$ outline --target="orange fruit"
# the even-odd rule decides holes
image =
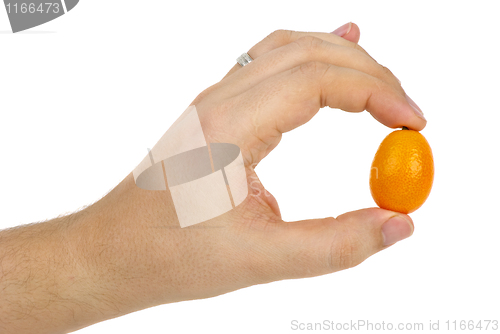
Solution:
[[[407,214],[416,211],[426,200],[431,190],[434,176],[434,163],[431,149],[425,137],[417,131],[407,129],[403,126],[403,130],[397,130],[389,134],[381,143],[375,155],[370,172],[370,188],[373,199],[380,208]]]

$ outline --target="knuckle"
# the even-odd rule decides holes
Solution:
[[[380,64],[363,49],[360,45],[356,44],[355,43],[354,48],[370,58],[371,59],[378,65],[378,69],[379,71],[376,75],[386,81],[393,83],[393,82],[397,82],[396,86],[400,86],[400,82],[398,78],[386,67]],[[401,89],[396,88],[399,90]]]
[[[338,244],[332,250],[332,261],[330,264],[332,271],[337,271],[347,269],[353,267],[353,252],[350,242],[343,241]]]
[[[197,105],[198,104],[202,101],[206,99],[213,91],[217,89],[218,85],[219,84],[215,84],[211,86],[202,91],[194,100],[191,104],[193,105]]]
[[[269,41],[273,44],[281,45],[288,44],[292,37],[292,31],[283,29],[279,29],[274,31],[268,35],[265,39],[265,40]]]
[[[330,270],[333,272],[346,269],[351,268],[357,265],[363,261],[358,256],[360,249],[360,244],[356,238],[346,231],[345,233],[340,233],[338,238],[334,238],[331,247],[330,264]]]
[[[316,78],[321,73],[321,77],[328,69],[330,67],[326,64],[321,62],[315,61],[309,61],[311,62],[304,63],[298,66],[297,69],[300,73],[301,74],[307,77],[312,78]]]
[[[314,52],[320,47],[323,42],[321,39],[313,36],[305,36],[298,38],[294,43],[298,48],[307,54]]]
[[[379,65],[381,76],[384,80],[390,83],[399,91],[402,91],[401,84],[399,80],[393,73],[390,69],[384,66],[379,64]]]
[[[379,64],[381,71],[384,76],[392,77],[394,76],[393,74],[388,68],[384,66]]]

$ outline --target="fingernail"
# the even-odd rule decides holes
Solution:
[[[413,231],[413,224],[406,219],[401,216],[396,216],[391,218],[383,224],[382,229],[382,233],[384,242],[384,246],[391,245],[412,235]]]
[[[424,116],[422,111],[421,110],[417,105],[409,96],[405,94],[405,97],[410,106],[412,107],[416,115],[421,118],[425,120],[426,120]]]
[[[332,34],[335,34],[341,37],[345,36],[346,35],[350,32],[352,25],[352,23],[350,22],[346,24],[345,24],[342,26],[333,31]]]

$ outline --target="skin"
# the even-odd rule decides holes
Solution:
[[[245,287],[279,280],[323,275],[356,266],[370,256],[413,234],[413,223],[407,215],[376,208],[363,209],[338,216],[293,222],[283,222],[276,199],[266,191],[253,169],[280,141],[282,134],[307,122],[323,107],[337,108],[351,112],[369,111],[375,119],[392,128],[404,126],[417,130],[424,128],[426,121],[409,103],[399,82],[389,70],[376,62],[357,44],[360,34],[358,26],[351,24],[349,32],[341,37],[330,33],[313,33],[275,31],[248,51],[255,61],[244,67],[236,64],[223,79],[200,94],[194,101],[208,142],[226,142],[238,145],[243,153],[249,184],[249,197],[236,208],[214,219],[181,230],[168,191],[149,191],[137,188],[131,173],[101,200],[81,211],[45,222],[0,231],[0,333],[65,333],[108,319],[153,306],[187,300],[212,297]]]

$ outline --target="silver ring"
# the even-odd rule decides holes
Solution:
[[[237,58],[237,61],[242,67],[248,64],[254,60],[247,54],[249,53],[243,53],[242,55]]]

